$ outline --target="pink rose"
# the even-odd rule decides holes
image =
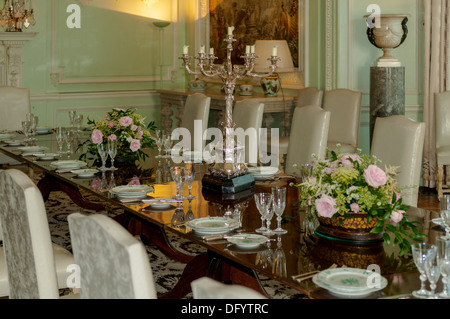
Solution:
[[[117,136],[114,134],[110,134],[112,135],[108,136],[108,140],[114,141],[112,140],[117,140]]]
[[[319,215],[323,217],[330,218],[336,213],[338,212],[338,208],[336,208],[336,200],[333,198],[327,195],[322,195],[322,197],[320,198],[315,200],[316,209]]]
[[[128,184],[129,185],[140,185],[140,181],[138,177],[136,176],[134,176],[130,181]]]
[[[111,128],[114,126],[114,122],[113,121],[109,121],[108,123],[108,127]]]
[[[132,131],[136,131],[138,127],[138,125],[137,127],[134,123],[132,126],[131,124],[131,129]]]
[[[341,163],[342,163],[344,167],[354,167],[354,162],[362,163],[361,162],[361,160],[359,156],[355,154],[350,154],[348,155],[343,155],[341,158]]]
[[[371,186],[375,188],[377,188],[386,184],[387,182],[387,176],[385,172],[381,169],[375,165],[371,165],[366,169],[364,171],[364,175],[365,179],[369,186]]]
[[[397,211],[393,211],[391,214],[391,220],[395,223],[396,223],[400,222],[403,218],[403,213],[404,215],[405,211],[399,210]]]
[[[103,142],[103,134],[100,130],[96,129],[94,129],[92,133],[91,138],[92,142],[96,144],[99,144]]]
[[[135,152],[140,149],[141,146],[140,141],[141,140],[137,140],[133,139],[130,144],[130,149],[134,152]]]
[[[350,210],[354,213],[356,214],[359,213],[359,204],[355,203],[352,203],[350,206]]]
[[[119,120],[120,125],[124,126],[125,127],[129,126],[130,125],[134,122],[133,121],[129,116],[124,116],[126,117],[121,117]]]

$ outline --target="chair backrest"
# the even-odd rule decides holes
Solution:
[[[208,277],[202,277],[192,282],[191,285],[192,290],[194,299],[261,299],[267,299],[266,297],[250,288],[244,286],[238,285],[230,285],[219,282]]]
[[[245,157],[246,163],[253,164],[257,164],[260,138],[260,130],[262,125],[264,110],[264,103],[251,99],[246,99],[235,104],[233,112],[233,119],[236,125],[234,130],[241,128],[249,134],[245,141]]]
[[[80,213],[72,213],[68,218],[71,240],[75,262],[80,268],[80,299],[156,299],[156,293],[152,272],[146,251],[142,243],[135,238],[117,222],[107,216],[99,214],[94,214],[87,216]]]
[[[323,95],[323,91],[318,89],[314,87],[306,87],[308,88],[300,89],[299,91],[297,99],[297,106],[315,105],[321,107],[322,105]]]
[[[362,92],[345,89],[336,89],[334,90],[326,91],[324,96],[323,109],[331,112],[331,117],[329,133],[328,143],[335,143],[348,144],[357,149],[358,145],[360,122]]]
[[[13,131],[22,129],[22,121],[26,119],[26,114],[31,111],[30,102],[30,97],[29,88],[24,88],[8,87],[0,87],[0,125],[1,129],[9,130]]]
[[[203,138],[203,134],[208,126],[209,113],[210,109],[210,104],[211,98],[201,93],[195,93],[187,97],[184,108],[182,120],[181,127],[188,129],[191,135],[191,150],[196,151],[203,151],[206,144],[206,142]],[[196,120],[202,120],[202,131],[195,134],[195,128],[194,130]]]
[[[287,154],[285,170],[285,174],[294,174],[296,171],[293,166],[294,164],[301,165],[308,164],[313,161],[312,155],[314,154],[320,159],[324,159],[325,156],[331,113],[317,106],[311,105],[309,106],[295,107],[290,134],[290,140]]]
[[[422,160],[425,132],[425,123],[414,121],[402,115],[397,115],[383,118],[377,118],[375,123],[371,149],[371,154],[377,157],[381,162],[381,166],[399,166],[398,174],[396,177],[399,187],[410,186],[415,186],[417,187],[405,189],[402,193],[403,203],[412,206],[417,206],[418,194],[422,164]]]
[[[41,193],[31,179],[24,172],[14,169],[0,171],[0,217],[3,234],[3,242],[7,267],[10,293],[10,298],[35,299],[59,298],[56,269],[49,227],[44,203]]]
[[[436,147],[450,145],[450,91],[439,93],[435,93],[435,123]]]

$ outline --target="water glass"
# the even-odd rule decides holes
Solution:
[[[111,160],[111,165],[110,170],[114,171],[114,170],[118,169],[114,167],[114,161],[115,157],[117,154],[117,140],[108,140],[107,143],[107,152]]]
[[[62,127],[57,127],[56,130],[56,138],[59,149],[59,155],[61,158],[63,151],[63,147],[65,139],[64,130]]]
[[[64,131],[64,139],[66,143],[67,149],[67,155],[69,159],[72,152],[72,146],[74,138],[74,136],[73,131],[69,130],[65,130],[67,131]]]
[[[195,177],[195,163],[193,162],[185,162],[186,177],[186,181],[188,185],[189,191],[187,198],[189,200],[196,199],[194,198],[196,197],[191,194],[192,190],[192,185],[194,181]]]
[[[173,141],[171,139],[171,135],[169,134],[164,137],[163,141],[165,153],[165,157],[168,158],[171,156],[171,149]]]
[[[266,212],[268,208],[272,205],[273,197],[271,193],[256,193],[254,194],[254,198],[256,205],[256,206],[261,216],[262,225],[260,228],[256,230],[256,232],[261,233],[265,232],[267,229],[265,225]]]
[[[101,171],[105,171],[109,169],[106,168],[106,161],[108,157],[108,153],[106,145],[102,143],[98,144],[97,145],[97,150],[102,162],[102,166],[98,169]]]
[[[81,128],[83,121],[83,114],[75,114],[74,118],[74,122],[77,129],[77,132],[81,132]]]
[[[425,243],[418,243],[411,246],[414,262],[417,268],[420,273],[421,286],[420,290],[413,291],[413,296],[420,298],[428,298],[430,293],[425,287],[425,284],[427,279],[426,268],[425,266],[427,262],[435,259],[436,257],[437,250],[436,246],[431,244]]]
[[[29,130],[31,133],[31,140],[34,141],[36,140],[35,135],[36,137],[36,133],[38,122],[38,117],[32,114],[31,115],[30,122],[30,126]]]
[[[286,187],[272,187],[273,203],[273,208],[275,209],[275,213],[277,217],[277,228],[273,231],[278,234],[283,234],[287,233],[287,230],[283,229],[281,226],[282,216],[285,210],[286,204]]]
[[[72,128],[74,127],[76,112],[75,110],[69,110],[69,119],[71,127]]]
[[[24,121],[22,121],[22,129],[25,136],[25,143],[28,143],[30,140],[30,125],[31,125],[30,121],[26,120]]]
[[[178,200],[182,200],[184,199],[182,195],[182,190],[186,181],[186,171],[184,167],[178,166],[174,166],[172,167],[171,168],[171,172],[172,178],[176,184],[177,192],[177,193],[173,198]]]
[[[155,133],[155,142],[158,149],[158,156],[157,154],[156,158],[161,158],[161,151],[164,143],[163,134],[161,131],[162,130],[156,130]]]
[[[436,256],[442,277],[443,291],[437,295],[440,298],[450,298],[450,293],[448,287],[450,280],[450,238],[444,237],[436,238],[437,256]]]
[[[440,275],[440,269],[436,259],[429,259],[425,264],[425,269],[430,286],[431,292],[430,290],[428,298],[431,299],[437,299],[439,298],[436,294],[435,292]]]
[[[269,237],[275,234],[274,231],[272,231],[270,227],[271,223],[271,221],[274,215],[275,209],[273,201],[272,200],[272,205],[269,205],[266,210],[265,212],[266,228],[266,229],[262,234]]]

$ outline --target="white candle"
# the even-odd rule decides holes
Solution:
[[[250,50],[250,46],[248,45],[246,45],[246,53],[249,54],[251,49]]]
[[[273,49],[272,56],[277,56],[277,46],[274,46]]]
[[[214,55],[214,48],[210,48],[210,55]]]
[[[232,35],[233,32],[235,28],[234,27],[233,25],[232,27],[228,27],[228,35]]]
[[[200,53],[204,53],[203,54],[205,53],[205,47],[203,44],[200,48]]]
[[[255,46],[253,46],[255,45],[251,46],[251,53],[254,54],[255,52]]]
[[[183,54],[188,54],[188,50],[189,46],[188,45],[184,45],[183,48]]]

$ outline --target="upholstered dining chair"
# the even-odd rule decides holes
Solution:
[[[59,298],[59,288],[68,288],[67,281],[70,274],[67,267],[75,263],[72,254],[58,245],[52,244],[44,202],[40,191],[30,178],[24,172],[14,169],[0,171],[0,215],[3,237],[3,246],[8,277],[8,291],[6,295],[13,299],[44,299]]]
[[[245,161],[249,164],[258,164],[258,157],[260,137],[260,129],[261,129],[264,111],[264,103],[251,99],[247,99],[236,103],[233,110],[233,117],[235,124],[235,130],[240,128],[249,134],[245,141]]]
[[[291,175],[295,175],[296,171],[294,167],[294,164],[300,165],[309,164],[313,161],[313,155],[316,155],[320,159],[324,159],[325,157],[329,126],[330,122],[331,112],[324,110],[318,106],[312,105],[307,106],[297,106],[294,111],[290,133],[290,139],[296,143],[289,143],[286,161],[285,173]]]
[[[266,297],[252,289],[241,285],[231,284],[225,284],[208,277],[202,277],[191,282],[191,286],[194,299],[258,299],[267,299]]]
[[[358,147],[359,137],[360,121],[362,92],[346,89],[336,89],[334,90],[326,91],[324,95],[323,109],[331,112],[331,117],[328,141],[327,145],[328,149],[336,151],[337,149],[337,144],[341,144],[341,153],[354,153]]]
[[[109,217],[100,214],[84,215],[80,213],[73,213],[68,217],[71,240],[76,263],[80,268],[80,299],[156,299],[156,292],[152,272],[146,251],[143,244],[131,235],[125,228]]]
[[[437,170],[436,179],[436,184],[439,200],[444,193],[450,193],[450,188],[444,183],[444,167],[450,164],[450,91],[439,93],[435,93],[435,129]]]
[[[196,94],[189,95],[186,99],[181,123],[181,127],[188,129],[191,135],[191,143],[190,150],[198,152],[203,151],[207,142],[203,138],[203,134],[208,126],[209,115],[211,98],[201,93],[194,93]],[[201,120],[201,131],[195,131],[195,123]]]
[[[422,164],[422,160],[425,132],[425,123],[414,121],[402,115],[396,115],[388,117],[376,119],[373,134],[371,149],[371,154],[379,159],[382,167],[387,166],[399,167],[396,178],[399,187],[411,186],[402,191],[401,195],[403,199],[404,204],[417,207],[418,194]]]

